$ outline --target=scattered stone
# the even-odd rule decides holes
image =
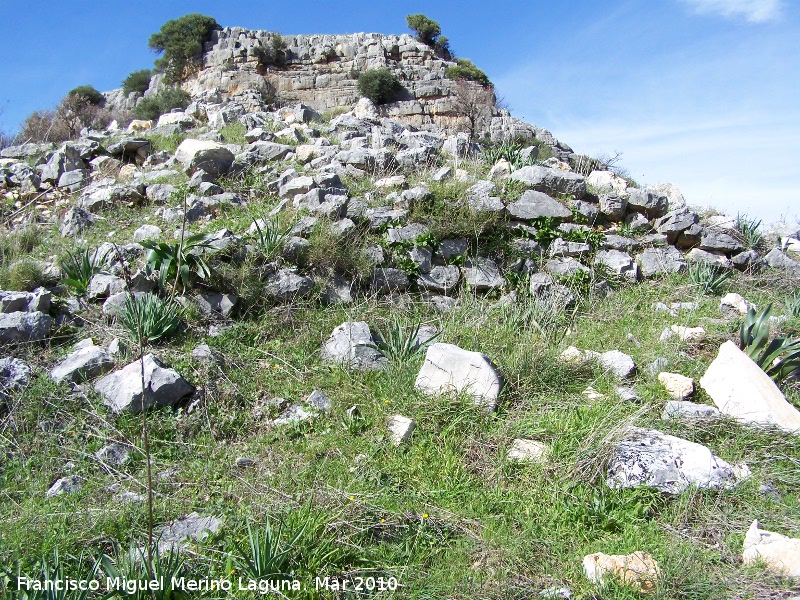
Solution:
[[[775,575],[800,578],[800,538],[792,538],[776,533],[761,529],[758,520],[754,520],[748,530],[744,540],[742,557],[744,565],[751,566],[761,562],[765,564],[768,572]]]
[[[641,401],[641,399],[638,393],[634,388],[626,386],[619,386],[615,388],[616,395],[622,400],[628,402],[632,402],[637,403]]]
[[[141,365],[139,360],[133,362],[121,369],[99,380],[93,388],[103,397],[103,403],[110,408],[113,413],[119,414],[125,411],[136,413],[153,406],[172,406],[193,392],[194,388],[174,370],[168,368],[151,353],[143,357],[144,369],[144,381],[148,392],[143,400]]]
[[[630,586],[640,592],[647,593],[654,591],[656,585],[661,576],[661,571],[659,565],[651,555],[641,550],[628,555],[607,555],[600,552],[588,555],[583,560],[584,573],[589,580],[600,586],[605,585],[605,578],[610,576]]]
[[[636,281],[639,276],[639,268],[630,255],[625,252],[617,250],[599,250],[596,254],[594,264],[596,265],[601,264],[617,275],[623,276],[632,281]]]
[[[361,370],[377,370],[385,368],[388,363],[388,359],[380,353],[374,345],[375,343],[367,323],[360,320],[360,322],[346,322],[334,329],[331,335],[324,344],[322,350],[322,360],[337,363],[352,369]]]
[[[746,315],[748,311],[753,305],[750,303],[740,295],[735,293],[727,293],[722,299],[720,303],[720,311],[725,318],[731,319]]]
[[[672,373],[664,371],[658,374],[658,380],[674,400],[684,400],[694,393],[694,379],[676,373]]]
[[[507,209],[509,214],[514,218],[529,221],[535,219],[544,217],[558,219],[567,219],[572,217],[572,212],[558,201],[544,193],[530,190],[523,193],[521,197],[516,201],[508,205]]]
[[[666,405],[662,414],[662,420],[690,419],[697,420],[711,420],[721,418],[723,414],[714,406],[679,400],[670,400]]]
[[[229,171],[234,159],[233,153],[223,145],[217,142],[192,139],[185,139],[178,147],[175,153],[175,159],[183,165],[186,172],[190,174],[198,170],[202,170],[214,177],[218,177],[225,174]]]
[[[534,165],[525,167],[511,173],[510,179],[523,182],[538,191],[554,194],[571,194],[577,199],[582,198],[586,191],[586,184],[583,177],[575,173],[547,167]]]
[[[298,297],[303,297],[308,295],[312,292],[314,284],[313,279],[298,274],[290,269],[281,269],[269,279],[267,284],[264,289],[266,295],[280,301],[290,301]]]
[[[598,357],[599,361],[604,370],[611,372],[617,379],[625,379],[633,375],[636,370],[636,366],[631,356],[617,350],[613,350],[602,353]]]
[[[240,468],[244,468],[254,466],[257,462],[253,459],[245,457],[237,457],[234,462],[235,466]]]
[[[399,415],[392,415],[389,419],[387,427],[392,442],[395,446],[399,446],[409,440],[413,432],[416,427],[416,423],[412,419]]]
[[[600,212],[612,221],[620,221],[625,215],[628,202],[626,196],[612,193],[613,194],[605,194],[600,196]]]
[[[203,516],[194,512],[182,518],[175,520],[157,530],[155,534],[160,552],[165,553],[183,548],[192,542],[200,542],[217,533],[222,525],[222,520],[213,516]]]
[[[514,439],[510,447],[506,456],[508,461],[531,463],[545,463],[550,455],[550,449],[546,444],[534,440],[524,439]]]
[[[503,385],[502,377],[490,359],[481,353],[464,350],[452,344],[435,343],[428,346],[425,360],[415,382],[415,387],[424,393],[435,396],[453,392],[470,394],[474,399],[475,403],[483,406],[492,413],[496,409],[498,395]]]
[[[0,343],[33,342],[42,341],[48,337],[53,321],[53,319],[48,315],[38,311],[32,312],[26,312],[18,311],[16,312],[0,314]]]
[[[200,311],[204,315],[208,317],[217,318],[221,317],[227,319],[232,313],[238,302],[238,298],[234,295],[230,294],[216,293],[203,293],[195,296],[194,300]]]
[[[206,344],[201,344],[194,348],[191,353],[192,360],[202,363],[215,364],[220,365],[224,364],[224,357],[220,352]]]
[[[664,342],[676,337],[682,341],[692,343],[705,341],[706,337],[706,330],[702,327],[688,327],[676,325],[672,325],[671,327],[664,330],[660,337],[660,341]]]
[[[115,365],[115,360],[106,350],[93,344],[92,340],[88,338],[88,344],[77,348],[60,362],[51,370],[50,377],[58,383],[69,381],[75,383],[81,383],[111,370]]]
[[[448,265],[444,266],[436,266],[431,269],[430,273],[420,275],[417,280],[418,286],[423,289],[436,292],[446,293],[456,288],[461,278],[461,270],[456,265]]]
[[[46,493],[46,497],[50,498],[64,494],[74,493],[81,488],[84,480],[80,477],[75,475],[59,478],[48,490]]]
[[[581,394],[583,397],[591,401],[605,398],[606,397],[591,386],[584,390]]]
[[[794,276],[800,276],[800,263],[790,258],[779,249],[774,247],[764,258],[764,260],[769,267],[788,271]]]
[[[682,271],[686,268],[686,263],[680,252],[673,246],[669,246],[665,248],[646,248],[643,253],[637,255],[636,260],[640,265],[642,275],[647,278],[662,274],[675,273]]]
[[[648,218],[654,218],[664,216],[668,210],[668,199],[655,190],[650,188],[628,188],[628,211],[644,213]]]
[[[693,486],[703,489],[730,489],[750,474],[746,466],[734,466],[714,455],[705,446],[653,430],[629,428],[614,448],[608,467],[607,484],[612,489],[637,487],[642,485],[655,488],[667,494],[679,494]]]
[[[333,401],[319,390],[314,390],[305,401],[306,404],[324,413],[327,413],[331,411],[333,407]]]
[[[370,283],[371,289],[379,293],[387,293],[395,291],[404,291],[409,287],[410,283],[408,276],[404,271],[394,268],[374,268]]]
[[[713,361],[699,383],[722,413],[743,423],[761,426],[773,426],[790,433],[800,433],[800,411],[790,404],[770,377],[754,362],[731,341],[727,341],[720,348],[717,358]]]
[[[477,258],[469,261],[467,265],[464,269],[464,277],[466,284],[470,286],[473,290],[478,292],[487,291],[502,287],[505,282],[495,262],[489,259]]]
[[[161,229],[157,226],[153,225],[143,225],[134,232],[134,241],[142,241],[156,239],[160,238],[162,233]]]
[[[94,456],[101,462],[110,465],[120,466],[125,464],[131,459],[128,450],[128,446],[118,443],[112,443],[103,447],[94,453]]]
[[[0,402],[8,392],[19,390],[27,386],[30,380],[31,368],[28,363],[19,359],[10,357],[0,359]]]

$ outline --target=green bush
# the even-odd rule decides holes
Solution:
[[[133,114],[137,119],[150,120],[157,120],[159,116],[175,108],[185,109],[191,101],[191,96],[183,90],[177,87],[171,87],[163,90],[151,96],[142,98],[134,109]]]
[[[149,69],[143,69],[132,72],[123,80],[122,84],[123,92],[126,96],[133,92],[137,92],[143,94],[149,87],[151,79],[152,73]]]
[[[396,76],[389,69],[383,68],[378,69],[370,69],[361,74],[358,79],[358,89],[361,95],[369,99],[376,105],[387,103],[395,100],[402,87]]]
[[[141,295],[127,295],[122,309],[119,313],[119,322],[137,344],[145,340],[151,343],[161,341],[176,332],[180,324],[183,313],[182,308],[177,303],[165,301],[152,293]]]
[[[772,304],[770,304],[758,314],[752,306],[748,311],[739,333],[741,349],[763,370],[778,384],[782,382],[800,367],[800,339],[787,337],[775,338],[770,341],[771,328],[769,319],[771,315]]]
[[[486,74],[472,63],[470,60],[460,58],[456,60],[457,64],[446,69],[445,76],[450,79],[456,80],[463,79],[474,81],[485,87],[491,86],[491,82]]]
[[[70,90],[67,95],[68,97],[83,98],[90,104],[94,106],[103,106],[105,103],[105,97],[96,89],[90,85],[82,85]]]
[[[255,48],[255,54],[261,66],[283,66],[288,58],[287,45],[284,39],[281,35],[276,33],[272,37],[269,44]]]
[[[439,23],[429,18],[423,14],[411,14],[406,16],[407,26],[416,34],[416,38],[421,42],[433,47],[441,33],[441,28]]]
[[[151,35],[148,44],[151,49],[158,53],[163,53],[162,57],[156,60],[156,68],[164,72],[170,82],[183,81],[199,64],[198,57],[202,55],[204,43],[210,40],[212,32],[221,28],[215,19],[198,13],[193,13],[165,23],[158,32]]]

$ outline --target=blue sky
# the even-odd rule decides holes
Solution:
[[[5,31],[0,41],[0,82],[0,127],[12,131],[32,110],[51,107],[71,88],[86,83],[104,91],[116,87],[130,71],[151,66],[154,56],[147,48],[147,38],[167,20],[195,11],[213,16],[223,25],[297,33],[404,32],[407,13],[422,12],[439,21],[456,54],[469,58],[486,71],[515,115],[548,129],[579,152],[596,155],[622,152],[622,163],[640,183],[674,182],[691,204],[716,207],[728,213],[746,212],[770,222],[784,216],[794,222],[800,215],[800,21],[796,3],[789,0],[574,0],[562,2],[536,0],[455,2],[430,0],[389,3],[357,0],[190,2],[144,0],[136,3],[71,0],[38,2],[3,0]]]

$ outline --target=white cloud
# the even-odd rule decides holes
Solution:
[[[732,18],[741,17],[752,23],[761,23],[780,19],[783,11],[783,0],[680,0],[685,4],[693,7],[696,12],[702,14],[714,14]]]

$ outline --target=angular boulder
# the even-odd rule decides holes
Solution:
[[[772,426],[789,433],[800,434],[800,411],[789,403],[773,381],[764,371],[731,341],[727,341],[720,348],[717,358],[713,361],[699,382],[722,413],[746,424],[761,426]]]
[[[503,384],[502,376],[488,357],[481,353],[464,350],[452,344],[434,343],[428,347],[423,365],[415,381],[415,388],[426,394],[436,396],[451,392],[466,393],[472,396],[476,404],[481,405],[491,412],[496,409],[497,399]]]
[[[140,413],[144,409],[152,407],[169,406],[176,404],[194,391],[193,387],[175,371],[167,367],[151,353],[143,357],[144,367],[144,382],[148,393],[143,395],[141,365],[138,359],[123,368],[102,378],[93,387],[103,398],[103,403],[116,414],[124,412]]]
[[[335,328],[330,336],[323,345],[321,353],[323,361],[335,363],[356,370],[379,370],[385,368],[389,360],[378,350],[374,346],[375,341],[366,322],[360,321],[358,322],[346,322]]]
[[[580,199],[586,193],[586,182],[581,175],[568,171],[535,165],[524,167],[511,173],[510,179],[523,182],[538,191],[554,194],[564,193],[573,195],[576,199]]]
[[[648,278],[663,274],[680,272],[686,268],[686,262],[679,250],[673,246],[669,246],[665,248],[648,248],[636,256],[636,260],[640,265],[642,277]]]
[[[42,341],[49,335],[53,320],[50,316],[39,311],[31,312],[19,312],[6,313],[0,314],[0,343],[31,342]]]
[[[178,147],[175,154],[176,160],[183,164],[185,172],[191,174],[199,169],[215,177],[223,175],[229,171],[234,159],[233,153],[220,143],[206,140],[186,139]]]
[[[531,220],[544,217],[559,219],[567,219],[572,217],[572,211],[556,200],[544,193],[530,190],[522,194],[520,198],[507,206],[507,210],[511,217],[522,220]]]
[[[613,489],[648,486],[669,494],[679,494],[693,486],[703,489],[727,489],[733,487],[750,473],[746,467],[732,465],[716,456],[705,446],[653,430],[629,428],[614,448],[608,466],[606,484]]]
[[[82,345],[67,356],[52,369],[50,375],[51,379],[59,383],[66,381],[79,383],[105,373],[114,367],[115,361],[106,350],[93,344],[90,339],[88,344]]]

